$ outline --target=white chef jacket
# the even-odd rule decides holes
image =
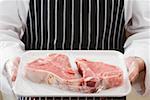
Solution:
[[[29,6],[29,0],[0,0],[0,84],[1,88],[0,90],[7,95],[12,95],[12,92],[10,87],[7,82],[6,78],[2,75],[2,71],[7,60],[20,55],[25,52],[24,50],[25,46],[21,40],[22,35],[23,36],[26,24]],[[140,57],[145,61],[146,69],[146,73],[145,82],[146,90],[144,94],[141,95],[150,95],[150,0],[125,0],[125,28],[127,32],[128,30],[127,36],[129,36],[126,41],[124,45],[125,52],[124,54],[126,57],[131,56],[135,56]],[[134,85],[134,86],[137,91],[137,92],[141,93],[141,89],[140,88],[139,83],[135,84]]]

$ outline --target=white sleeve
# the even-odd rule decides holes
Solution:
[[[125,50],[125,55],[126,57],[131,56],[135,56],[140,57],[145,61],[146,69],[146,73],[145,82],[146,90],[144,94],[141,95],[150,95],[150,0],[128,0],[130,1],[126,2],[125,14],[126,22],[126,29],[130,34],[128,35],[130,35],[126,41],[124,46]],[[138,82],[134,86],[137,91],[137,92],[141,94],[141,89]]]
[[[24,2],[28,0],[0,0],[0,72],[1,72],[3,68],[3,65],[7,59],[17,56],[18,56],[24,52],[24,45],[22,41],[20,40],[23,35],[25,29],[25,25],[27,14],[27,6],[28,2]]]
[[[22,41],[20,40],[23,34],[23,32],[25,28],[24,21],[26,20],[24,16],[24,19],[21,18],[23,18],[19,13],[18,4],[21,3],[16,0],[0,0],[0,87],[1,85],[0,90],[8,91],[10,90],[8,83],[7,84],[6,80],[2,74],[2,71],[4,67],[4,65],[7,60],[20,55],[24,52],[24,45]],[[25,13],[24,11],[24,15],[25,15],[26,11]],[[22,1],[24,0],[19,0]],[[21,9],[22,11],[22,8]]]

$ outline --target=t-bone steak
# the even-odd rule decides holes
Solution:
[[[82,77],[86,77],[90,75],[88,74],[95,74],[95,78],[96,77],[100,78],[98,79],[103,81],[101,81],[103,88],[107,89],[105,88],[110,88],[118,86],[122,84],[123,80],[123,73],[121,69],[115,66],[111,65],[101,62],[95,62],[89,61],[85,59],[77,59],[76,62],[78,69],[80,74],[84,76]],[[93,83],[88,83],[91,85],[93,85]],[[86,69],[83,69],[84,68]]]
[[[91,80],[92,80],[98,83],[98,82],[95,77],[97,77],[94,74],[87,77],[81,77],[77,70],[75,70],[71,69],[71,65],[70,64],[69,59],[66,55],[60,54],[51,54],[44,58],[40,58],[29,63],[25,66],[25,77],[34,82],[39,83],[47,83],[58,87],[62,89],[74,91],[86,92],[87,93],[95,92],[98,84],[95,83],[95,85],[91,86],[87,83]],[[89,78],[92,77],[93,77],[93,79]],[[93,80],[94,79],[96,80]]]
[[[77,70],[71,68],[71,63],[70,65],[69,59],[66,55],[62,54],[51,54],[47,56],[46,57],[37,59],[31,62],[26,64],[25,69],[25,77],[34,82],[39,83],[46,83],[57,87],[62,89],[81,92],[88,93],[90,93],[102,90],[103,89],[115,87],[121,85],[123,81],[123,72],[117,67],[112,65],[106,64],[102,62],[95,62],[89,61],[85,59],[76,59],[75,64],[76,62],[77,68]]]

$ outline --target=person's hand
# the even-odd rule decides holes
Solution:
[[[8,74],[9,74],[11,81],[15,81],[16,79],[17,74],[18,70],[18,67],[20,62],[20,58],[18,57],[17,57],[13,59],[8,61],[6,64],[6,69]]]
[[[125,59],[126,65],[128,69],[129,73],[129,79],[131,83],[134,83],[137,79],[138,77],[143,77],[140,79],[142,79],[140,83],[140,85],[143,91],[145,90],[145,82],[144,84],[145,80],[145,72],[146,74],[145,69],[145,64],[143,60],[141,58],[137,57],[129,57]],[[139,73],[144,73],[142,74],[144,75],[140,76],[141,74]]]

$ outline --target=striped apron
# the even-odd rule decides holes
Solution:
[[[24,42],[26,51],[27,50],[117,50],[123,52],[123,46],[126,39],[125,37],[124,30],[124,0],[30,0],[30,2],[27,21],[26,30],[23,37],[22,36],[22,41]],[[72,100],[100,100],[98,99],[106,100],[104,99],[113,100],[120,100],[125,99],[125,97],[117,98],[109,98],[87,97],[45,97],[43,98],[34,98],[36,100]],[[23,100],[27,100],[34,99],[30,97],[21,97],[18,99]]]

